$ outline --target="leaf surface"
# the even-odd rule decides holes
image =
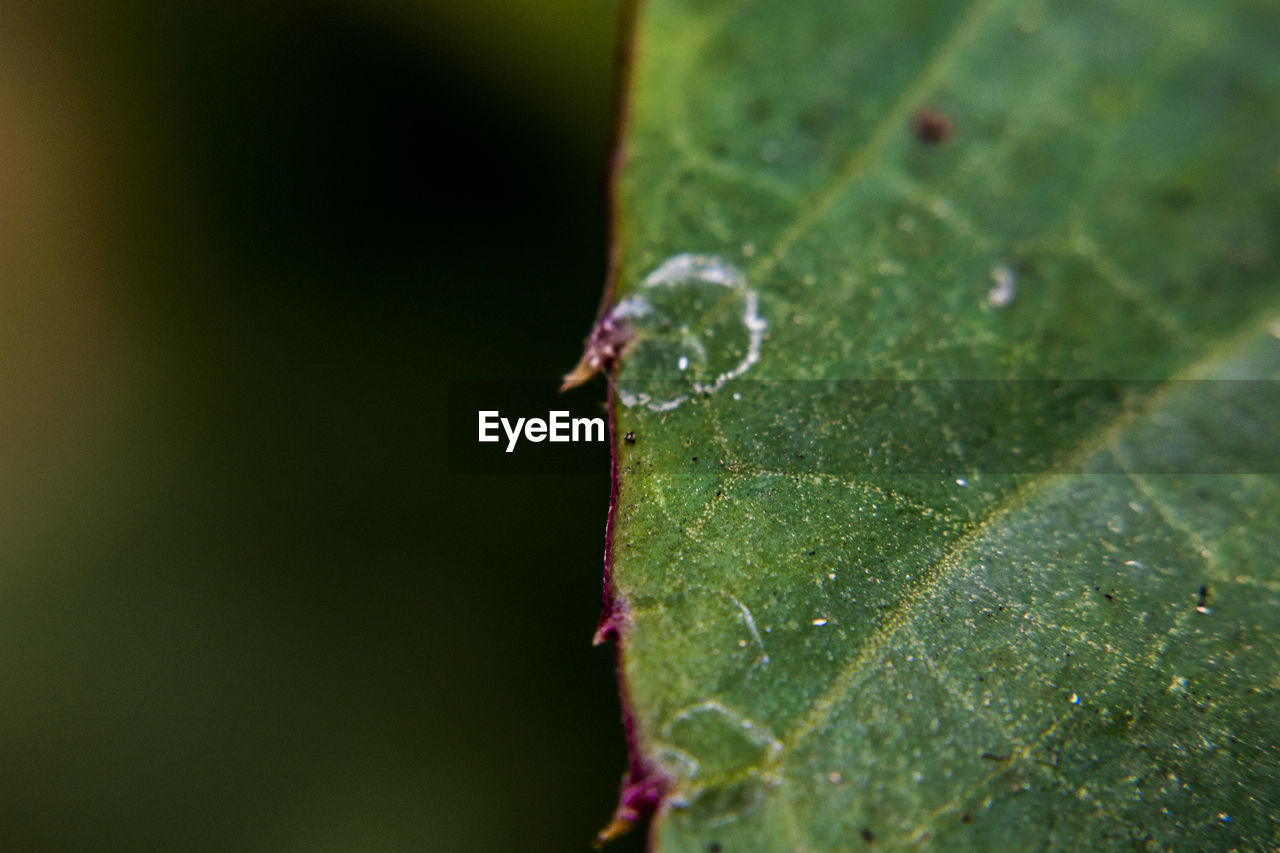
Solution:
[[[1021,849],[1046,846],[1265,847],[1280,842],[1280,467],[1277,253],[1280,248],[1280,17],[1273,2],[1093,2],[713,3],[702,0],[647,0],[639,14],[618,203],[619,278],[611,321],[626,333],[614,374],[618,485],[610,547],[612,593],[638,761],[666,780],[652,833],[658,851],[845,850],[858,848]]]

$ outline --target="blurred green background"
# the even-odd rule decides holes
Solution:
[[[609,648],[593,648],[608,490],[607,465],[594,476],[480,476],[449,472],[445,449],[447,383],[474,377],[539,380],[551,391],[576,358],[600,296],[605,240],[602,176],[609,132],[616,0],[367,0],[187,3],[15,0],[0,6],[0,795],[0,850],[584,850],[611,813],[625,756]],[[600,405],[599,384],[568,398],[575,411]],[[636,836],[612,849],[640,849]]]

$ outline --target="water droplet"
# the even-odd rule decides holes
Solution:
[[[964,478],[957,478],[955,481],[956,485],[963,488],[968,486],[968,481]]]
[[[1015,273],[1007,266],[1002,265],[993,268],[990,273],[995,286],[988,291],[988,302],[994,307],[1000,308],[1009,305],[1016,296],[1017,288],[1017,279]]]
[[[1080,698],[1077,693],[1072,693],[1070,700],[1071,704],[1077,705],[1081,702]]]
[[[824,618],[817,618],[812,621],[812,625],[816,627],[820,627],[824,626],[828,624],[828,619]]]
[[[683,710],[673,716],[662,731],[663,739],[692,759],[696,768],[695,776],[700,777],[736,774],[753,767],[759,768],[776,762],[782,751],[782,745],[767,728],[714,700],[710,700]]]
[[[685,253],[668,258],[644,279],[641,291],[620,301],[609,314],[610,319],[625,320],[630,336],[615,379],[619,400],[628,407],[643,405],[654,411],[670,411],[695,395],[711,395],[758,362],[767,322],[759,316],[759,295],[747,287],[744,274],[718,257]]]

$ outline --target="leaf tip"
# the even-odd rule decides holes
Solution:
[[[625,779],[618,805],[609,824],[597,834],[594,844],[598,848],[629,833],[643,819],[654,812],[661,802],[667,787],[667,780],[646,763],[633,765]]]
[[[588,358],[588,353],[585,353],[574,368],[562,377],[562,382],[558,390],[562,393],[583,384],[592,378],[599,370],[599,366],[593,366]]]
[[[597,321],[587,339],[583,353],[577,365],[568,373],[564,375],[560,388],[561,392],[574,388],[588,381],[598,372],[611,370],[622,351],[632,338],[631,326],[624,321],[626,314],[616,306],[607,312]]]

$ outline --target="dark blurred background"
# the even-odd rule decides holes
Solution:
[[[189,3],[12,0],[0,6],[0,850],[584,851],[611,812],[625,758],[610,650],[589,645],[597,614],[608,480],[606,457],[593,475],[480,475],[448,469],[446,411],[449,383],[478,378],[544,382],[549,403],[559,375],[573,365],[600,298],[606,240],[602,180],[610,121],[617,0],[362,0]],[[600,384],[567,395],[576,415],[600,407]],[[612,849],[640,849],[636,836]]]

